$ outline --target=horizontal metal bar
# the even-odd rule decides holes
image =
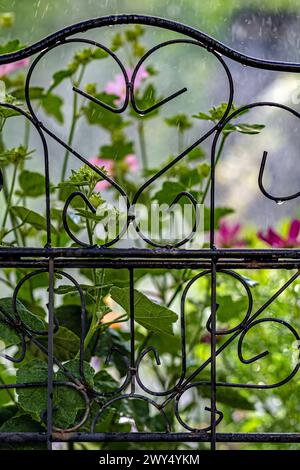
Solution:
[[[121,257],[127,258],[131,257],[164,258],[209,258],[213,257],[218,258],[244,258],[251,259],[259,257],[262,258],[271,258],[275,259],[282,258],[292,258],[290,259],[300,258],[300,249],[196,249],[171,249],[159,248],[148,249],[130,248],[100,248],[96,247],[88,248],[25,248],[0,248],[0,257],[14,256],[31,257],[74,257],[108,257],[112,258]]]
[[[188,259],[184,260],[172,259],[171,260],[161,259],[151,261],[144,259],[85,259],[81,258],[75,259],[61,258],[56,261],[56,268],[109,268],[113,269],[128,268],[166,269],[208,269],[212,266],[208,260],[196,260]],[[259,261],[255,260],[249,261],[221,260],[216,263],[217,269],[300,269],[300,259],[298,260],[285,260],[271,261],[273,260]],[[48,264],[46,259],[10,260],[0,260],[0,268],[47,268]]]
[[[72,433],[54,433],[52,436],[52,442],[210,442],[211,437],[209,433],[200,432],[196,433],[104,433],[86,433],[74,432]],[[300,433],[217,433],[216,438],[217,442],[242,442],[265,443],[300,443]],[[46,433],[22,432],[5,432],[0,434],[0,443],[46,442]]]
[[[128,248],[100,248],[96,247],[88,248],[30,248],[26,247],[16,248],[7,248],[2,247],[0,250],[0,258],[42,257],[49,258],[72,257],[95,258],[149,258],[153,259],[166,258],[172,259],[173,258],[197,259],[201,258],[210,259],[232,258],[249,259],[278,259],[282,258],[289,259],[300,259],[300,249],[196,249],[171,249],[159,248],[150,249]]]
[[[51,46],[64,39],[77,33],[85,32],[88,30],[111,25],[132,24],[142,24],[167,29],[178,33],[187,35],[192,38],[200,42],[207,47],[212,49],[231,59],[244,65],[269,70],[296,72],[300,73],[300,64],[293,62],[275,61],[256,58],[243,54],[227,46],[219,41],[196,29],[186,25],[170,20],[162,18],[143,15],[129,14],[123,14],[119,15],[112,15],[91,19],[69,26],[54,33],[28,47],[16,52],[0,56],[0,64],[9,63],[28,57],[43,50],[47,47]]]

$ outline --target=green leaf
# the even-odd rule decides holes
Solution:
[[[231,295],[224,295],[222,296],[218,295],[217,301],[218,305],[218,309],[217,313],[218,321],[225,322],[237,318],[239,318],[242,313],[246,314],[247,308],[247,302],[245,298],[241,298],[237,300],[233,299]]]
[[[5,119],[12,117],[20,116],[20,113],[17,111],[13,109],[5,108],[7,107],[0,106],[0,116]]]
[[[19,344],[21,340],[14,328],[8,325],[4,321],[7,314],[11,319],[15,317],[12,306],[12,299],[8,297],[0,299],[0,322],[1,326],[0,331],[0,339],[4,342],[6,347]],[[28,327],[35,330],[46,330],[46,324],[39,318],[35,315],[30,312],[18,299],[17,302],[17,311],[23,323]]]
[[[259,124],[239,124],[233,125],[229,123],[228,123],[223,130],[224,135],[225,134],[229,134],[233,132],[238,132],[243,134],[254,135],[259,134],[265,127],[265,125]]]
[[[183,131],[190,129],[192,127],[192,123],[189,118],[185,114],[181,113],[171,117],[172,118],[166,118],[165,121],[168,125],[172,127],[176,127],[178,130]]]
[[[37,172],[33,172],[28,170],[23,170],[19,177],[19,182],[20,186],[26,197],[37,197],[45,193],[45,176]]]
[[[15,416],[19,410],[18,406],[15,404],[11,404],[9,405],[0,407],[0,426],[1,426],[6,422]]]
[[[91,212],[92,211],[81,209],[77,209],[76,212],[76,216],[80,216],[83,220],[90,220],[95,222],[98,223],[103,219],[103,216],[100,216]]]
[[[57,359],[61,361],[65,361],[73,358],[77,353],[79,349],[80,344],[80,340],[78,336],[73,332],[66,328],[61,326],[58,330],[54,335],[54,355]]]
[[[54,405],[57,409],[57,411],[53,413],[54,423],[58,423],[60,427],[65,428],[75,423],[78,412],[86,408],[85,402],[80,392],[72,388],[64,386],[56,386],[54,393]],[[64,364],[64,367],[71,372],[73,376],[80,380],[79,363],[77,359]],[[90,387],[93,387],[93,380],[94,370],[88,363],[84,362],[84,372],[87,383]],[[56,375],[56,380],[66,380],[66,375],[60,370]]]
[[[64,295],[68,293],[78,293],[78,290],[76,286],[72,285],[61,285],[55,289],[55,293],[60,295]],[[93,285],[87,284],[80,284],[80,288],[85,292],[95,292],[96,290],[103,289],[107,288],[112,286],[112,282],[111,284],[104,285],[100,284]]]
[[[17,345],[21,342],[21,338],[20,337],[17,333],[14,328],[5,323],[4,318],[5,320],[5,316],[2,314],[1,309],[1,305],[0,307],[0,341],[3,342],[6,348],[13,345]],[[2,351],[2,344],[0,347],[1,353]]]
[[[118,287],[123,287],[128,286],[129,281],[129,277],[128,270],[126,269],[121,269],[117,270],[108,268],[109,269],[105,269],[103,282],[108,285],[111,284]],[[141,277],[141,273],[140,270],[136,270],[134,274],[135,274],[135,281],[136,281]]]
[[[80,365],[79,360],[71,360],[64,364],[64,366],[76,379],[81,380],[80,369]],[[85,362],[83,363],[84,367],[83,367],[85,379],[87,384],[90,388],[94,386],[94,379],[93,379],[95,371],[94,370],[90,365],[89,363]],[[56,380],[63,380],[67,377],[66,376],[62,371],[58,371],[56,375]]]
[[[233,132],[237,132],[251,135],[258,134],[265,126],[261,124],[247,124],[243,123],[234,125],[230,122],[225,125],[222,131],[225,135]],[[192,117],[202,120],[208,120],[216,123],[221,120],[225,113],[227,107],[227,103],[221,103],[219,106],[210,108],[208,113],[200,112]],[[250,110],[246,109],[236,115],[233,119],[236,119],[242,115],[247,113]],[[232,105],[229,114],[234,112],[239,109],[233,104]]]
[[[233,213],[234,211],[233,209],[224,207],[219,207],[215,209],[215,227],[213,228],[217,229],[219,226],[219,222],[221,218],[225,216]],[[210,229],[210,210],[207,206],[204,209],[204,230],[207,231]]]
[[[130,423],[120,423],[120,411],[121,405],[119,401],[115,405],[116,407],[111,406],[102,411],[98,417],[97,422],[95,428],[95,432],[129,432],[131,428]],[[89,432],[94,418],[96,414],[99,410],[99,404],[93,402],[91,406],[91,410],[89,418],[80,430],[80,431],[85,432],[83,431]],[[124,425],[129,425],[130,426],[124,429]]]
[[[156,94],[156,90],[153,84],[149,84],[145,89],[143,93],[143,94],[138,93],[135,99],[136,103],[139,108],[139,109],[144,110],[149,108],[162,99],[161,97],[158,98]],[[159,109],[156,109],[154,110],[148,114],[144,115],[143,119],[155,117],[159,112]]]
[[[111,46],[111,50],[115,52],[122,47],[124,43],[122,34],[119,32],[113,36]]]
[[[33,100],[42,99],[44,93],[44,89],[42,87],[34,86],[29,88],[29,92],[30,100]],[[24,87],[20,87],[22,88],[17,88],[12,91],[11,92],[11,93],[16,99],[25,101],[25,92]]]
[[[254,410],[255,408],[254,404],[252,403],[242,391],[235,390],[228,387],[224,388],[220,387],[218,389],[218,402],[225,404],[235,409]],[[210,391],[209,387],[201,387],[201,394],[205,397],[210,398]],[[226,381],[226,377],[224,377],[224,381]]]
[[[110,55],[106,51],[100,48],[92,49],[94,48],[88,47],[83,48],[83,49],[76,51],[74,57],[74,61],[69,67],[69,68],[73,68],[72,66],[74,62],[81,65],[86,65],[93,61],[95,59],[103,59],[108,57]]]
[[[211,168],[209,164],[205,162],[203,163],[198,165],[197,168],[198,173],[204,178],[208,177],[210,173]]]
[[[54,335],[53,338],[54,356],[60,361],[66,361],[74,358],[78,352],[80,344],[80,340],[78,336],[74,332],[63,326],[60,326],[58,330]],[[37,348],[35,356],[43,358],[46,356]],[[38,342],[42,343],[47,348],[47,338],[41,337]]]
[[[107,158],[115,160],[122,160],[126,155],[134,153],[133,141],[126,141],[122,139],[120,140],[115,141],[110,145],[105,145],[100,148],[99,155],[101,155],[101,158]]]
[[[217,106],[213,106],[213,107],[209,109],[208,113],[199,112],[197,115],[193,115],[193,117],[202,120],[208,120],[213,122],[217,122],[221,120],[225,113],[228,105],[228,103],[224,102],[222,103],[221,104]],[[233,104],[232,103],[229,113],[230,114],[237,110],[238,108]],[[237,117],[249,111],[247,110],[242,111]]]
[[[43,387],[39,387],[17,388],[18,402],[23,410],[31,415],[35,420],[40,420],[42,413],[44,413],[47,408],[47,386]],[[17,370],[16,379],[16,384],[31,383],[43,383],[47,384],[48,372],[47,363],[39,360],[33,360],[22,366]]]
[[[63,326],[74,332],[77,336],[81,336],[81,309],[80,305],[60,305],[55,311],[55,316],[59,323],[60,327]]]
[[[94,387],[97,391],[102,392],[112,392],[118,389],[119,385],[119,383],[105,370],[100,370],[94,377]]]
[[[180,179],[180,183],[185,187],[185,191],[189,190],[193,187],[200,184],[201,180],[205,177],[199,170],[202,165],[208,165],[204,162],[201,166],[199,164],[197,168],[192,168],[192,169],[186,166],[181,165],[177,175],[178,176],[176,177]],[[186,199],[185,202],[186,204]]]
[[[130,413],[130,414],[134,420],[137,428],[139,432],[145,431],[149,430],[147,429],[147,425],[149,422],[150,415],[149,412],[150,412],[149,403],[143,400],[128,400],[128,406]],[[156,418],[158,418],[157,413],[156,414]]]
[[[193,117],[201,120],[209,120],[209,121],[211,120],[211,116],[210,115],[203,112],[199,112],[197,115],[193,115]]]
[[[92,59],[101,60],[106,58],[110,56],[109,55],[105,50],[98,48],[92,51]]]
[[[69,69],[63,69],[65,70],[60,70],[55,72],[52,77],[52,82],[48,91],[48,93],[52,91],[55,88],[63,81],[67,78],[71,77],[73,74],[73,70]]]
[[[167,335],[173,335],[173,325],[177,320],[177,314],[171,310],[148,299],[145,295],[134,289],[134,301],[135,321],[150,331],[160,334]],[[113,287],[110,291],[112,299],[117,303],[130,315],[130,301],[129,303],[130,291],[129,287],[123,288]]]
[[[202,160],[206,155],[205,151],[201,148],[202,147],[197,146],[188,153],[186,157],[188,159],[191,161],[193,161]]]
[[[22,414],[17,416],[12,417],[2,424],[0,431],[2,433],[8,433],[15,434],[21,432],[25,432],[38,433],[45,432],[45,428],[42,427],[41,424],[36,421],[29,415],[25,414]],[[0,446],[0,449],[15,450],[41,450],[46,449],[46,443],[25,443],[23,444],[13,443],[11,444],[4,444]]]
[[[86,105],[81,108],[87,120],[90,125],[98,125],[109,131],[113,132],[117,129],[120,130],[125,127],[129,123],[124,121],[121,115],[117,113],[113,113],[106,109],[91,101],[87,101]],[[94,96],[101,101],[113,107],[116,107],[114,103],[116,97],[103,92],[104,93],[95,93]]]
[[[53,208],[52,206],[50,213],[51,215],[51,220],[55,220],[59,222],[59,225],[61,225],[62,219],[62,209]],[[68,225],[71,231],[73,232],[77,232],[81,229],[80,228],[75,222],[69,213],[68,212],[67,217]],[[69,195],[74,191],[72,190],[66,195],[68,196],[61,199],[65,201]]]
[[[130,42],[137,42],[139,38],[139,37],[143,35],[145,31],[143,27],[140,25],[134,25],[134,26],[129,28],[125,30],[125,35],[126,39]]]
[[[46,218],[35,212],[24,207],[20,206],[12,206],[11,210],[15,216],[19,218],[22,222],[30,225],[36,229],[37,230],[41,230],[46,231],[47,227],[47,225]],[[51,228],[54,232],[56,231],[55,227],[51,224]]]
[[[20,146],[7,149],[6,149],[0,153],[0,162],[5,165],[11,164],[18,165],[24,162],[34,151],[30,151],[26,146],[20,145]]]
[[[57,121],[58,123],[62,124],[64,120],[62,110],[61,110],[63,103],[63,99],[59,96],[49,92],[42,98],[41,103],[44,110],[49,116],[54,117]]]
[[[15,382],[15,376],[9,368],[2,364],[0,364],[0,383],[3,384],[11,384]],[[11,394],[13,397],[14,395],[14,390],[12,389],[8,390],[2,389],[0,395],[0,409],[3,409],[5,404],[12,402]]]
[[[14,39],[9,41],[4,44],[0,45],[0,54],[6,54],[11,53],[23,48],[24,46],[18,39]]]
[[[153,334],[152,338],[151,339],[151,345],[155,347],[159,353],[160,355],[168,353],[175,357],[179,356],[181,352],[181,343],[180,338],[178,335],[170,336],[168,337],[168,341],[166,342],[164,337],[162,335],[158,334]]]
[[[77,414],[81,410],[85,409],[85,402],[80,392],[72,387],[56,385],[54,389],[53,400],[53,416],[54,426],[64,428],[68,427],[75,423]],[[30,414],[35,419],[40,420],[47,408],[47,387],[38,387],[18,388],[17,392],[19,404],[23,410]],[[29,361],[26,365],[20,367],[17,372],[17,383],[47,382],[48,372],[48,368],[45,362],[38,360]],[[73,374],[74,377],[79,378],[79,361],[71,361],[63,365]],[[84,369],[88,384],[92,384],[92,380],[93,370],[89,364],[84,363]],[[71,381],[61,370],[55,376],[55,380],[62,381]]]

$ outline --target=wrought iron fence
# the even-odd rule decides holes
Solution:
[[[299,275],[299,250],[283,249],[216,249],[215,244],[215,155],[220,136],[227,123],[246,109],[271,106],[283,109],[299,118],[299,114],[294,110],[280,103],[268,102],[251,103],[230,114],[234,93],[234,87],[230,70],[224,57],[254,68],[287,72],[300,72],[300,64],[279,62],[256,59],[239,53],[196,29],[169,20],[139,15],[117,15],[88,20],[63,29],[20,51],[0,56],[0,64],[7,64],[36,55],[28,71],[25,88],[25,97],[29,113],[12,104],[1,102],[1,106],[18,112],[28,119],[38,132],[44,150],[45,196],[47,226],[47,240],[44,248],[24,248],[0,247],[0,268],[26,268],[32,270],[19,281],[13,293],[12,315],[5,314],[5,323],[19,335],[22,348],[19,357],[5,356],[14,363],[20,363],[26,355],[26,343],[29,339],[48,359],[48,378],[43,382],[0,384],[0,390],[43,387],[47,389],[47,408],[44,415],[46,426],[45,432],[0,432],[0,442],[5,443],[46,442],[49,450],[54,442],[110,442],[114,441],[161,442],[210,442],[213,450],[218,442],[266,442],[285,443],[300,442],[300,433],[219,433],[217,429],[222,417],[222,411],[217,406],[219,388],[267,389],[279,387],[292,379],[300,367],[299,360],[289,376],[272,385],[222,382],[217,380],[216,360],[234,340],[238,339],[238,357],[241,363],[249,364],[266,355],[267,350],[247,360],[243,354],[243,347],[248,331],[256,325],[265,322],[276,322],[289,329],[298,342],[299,335],[292,325],[284,320],[261,316],[267,308]],[[139,109],[135,99],[135,79],[140,68],[147,57],[155,51],[170,44],[179,43],[193,44],[213,55],[223,68],[226,74],[229,92],[227,108],[219,122],[141,186],[131,201],[122,187],[112,178],[93,165],[40,121],[32,106],[29,92],[33,71],[40,60],[51,50],[72,42],[88,44],[104,50],[115,60],[123,75],[126,86],[125,103],[118,109],[113,108],[74,86],[73,91],[114,113],[121,113],[130,105],[139,115],[145,115],[185,92],[183,88],[147,109]],[[135,219],[134,207],[143,191],[184,158],[187,154],[211,136],[213,140],[211,152],[210,229],[210,247],[206,249],[184,249],[187,238],[173,245],[160,245],[142,233]],[[81,192],[74,192],[66,200],[63,213],[63,225],[69,236],[79,247],[63,248],[51,246],[51,233],[49,157],[45,135],[50,137],[111,184],[126,201],[127,213],[125,225],[115,239],[101,246],[90,246],[76,237],[69,226],[67,216],[68,208],[75,196],[80,196],[93,213],[94,208]],[[127,358],[120,350],[112,350],[110,354],[121,354],[127,368],[126,378],[116,391],[104,392],[94,389],[89,384],[83,367],[86,326],[85,296],[78,282],[65,269],[86,267],[127,269],[129,274],[130,330],[130,354]],[[191,268],[200,272],[185,285],[181,299],[181,368],[176,385],[162,392],[151,390],[144,383],[140,373],[140,365],[144,357],[151,351],[159,365],[158,351],[152,346],[137,352],[135,338],[134,271],[139,268],[153,269],[158,268],[182,270]],[[115,53],[96,41],[72,37],[76,34],[107,26],[123,24],[141,24],[169,30],[181,34],[179,39],[163,42],[146,52],[136,65],[131,80],[127,75],[125,67]],[[53,353],[53,336],[59,327],[54,314],[54,283],[55,273],[65,277],[76,287],[81,300],[81,312],[80,369],[78,377],[65,368]],[[206,327],[210,333],[211,356],[190,374],[186,373],[185,299],[194,282],[204,276],[211,276],[211,315]],[[165,432],[98,433],[93,431],[100,415],[116,401],[133,398],[146,401],[159,412],[165,423]],[[48,319],[48,330],[37,330],[26,325],[19,316],[17,309],[18,293],[25,282],[42,273],[48,273],[49,280]],[[232,277],[245,289],[248,300],[248,308],[242,322],[234,328],[218,331],[216,320],[217,307],[216,282],[219,272]],[[257,310],[253,312],[253,301],[250,289],[236,270],[241,269],[264,269],[296,269],[298,271]],[[53,389],[61,386],[72,388],[80,394],[85,404],[85,410],[79,422],[67,429],[60,429],[53,426]],[[204,429],[195,429],[180,416],[179,402],[184,392],[196,386],[208,386],[210,390],[210,424]],[[113,247],[129,227],[133,226],[141,238],[153,248],[125,249]],[[258,181],[259,187],[264,196],[277,202],[297,198],[300,193],[286,196],[271,195],[264,187],[263,178],[267,155],[264,151]],[[171,432],[165,409],[171,402],[174,407],[174,413],[185,432]],[[98,401],[99,408],[91,424],[90,432],[78,432],[89,416],[92,399]],[[210,381],[201,380],[201,372],[210,366]],[[54,366],[62,372],[65,380],[54,380]],[[219,335],[225,336],[226,340],[219,348],[216,341]],[[196,202],[190,194],[184,193],[195,207]],[[47,345],[39,339],[45,336]]]

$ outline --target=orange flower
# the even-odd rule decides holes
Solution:
[[[119,317],[120,317],[120,313],[112,311],[108,313],[101,319],[101,323],[104,324],[106,324],[111,322],[115,320]],[[116,329],[120,329],[121,327],[121,323],[113,323],[108,326],[111,328]]]

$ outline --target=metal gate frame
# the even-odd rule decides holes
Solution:
[[[241,362],[250,363],[266,355],[266,351],[250,359],[244,359],[242,352],[242,344],[247,331],[255,324],[275,320],[270,318],[258,318],[264,311],[299,275],[299,249],[216,249],[215,244],[215,152],[222,129],[229,121],[243,110],[257,107],[272,106],[286,110],[299,118],[299,114],[295,110],[279,103],[267,102],[252,103],[230,114],[234,91],[232,76],[223,56],[250,67],[268,70],[300,73],[300,64],[257,59],[241,54],[198,30],[170,20],[147,16],[129,14],[102,17],[81,22],[61,30],[32,45],[17,52],[0,56],[0,65],[14,62],[37,54],[28,71],[25,88],[25,96],[29,114],[14,105],[1,102],[1,106],[16,110],[32,123],[38,132],[43,143],[46,185],[47,244],[44,248],[0,248],[0,268],[24,267],[34,270],[20,281],[15,290],[13,298],[15,316],[7,318],[7,323],[15,328],[22,340],[23,352],[19,358],[10,358],[15,362],[22,360],[26,352],[26,339],[30,338],[48,356],[48,378],[46,382],[0,385],[0,390],[9,388],[46,387],[48,397],[46,414],[47,430],[42,433],[0,433],[0,442],[16,443],[35,442],[46,442],[49,450],[54,442],[150,441],[155,442],[210,442],[213,450],[217,442],[254,442],[285,443],[300,442],[300,433],[217,433],[217,426],[223,415],[217,408],[217,391],[219,387],[233,387],[265,389],[267,385],[234,384],[227,382],[218,382],[216,376],[216,359],[234,339],[238,338],[238,354]],[[114,57],[114,53],[97,42],[69,36],[105,26],[125,24],[140,24],[173,31],[186,37],[157,45],[140,59],[130,81],[121,62],[116,58],[123,72],[126,85],[126,99],[123,107],[115,112],[124,112],[129,102],[138,113],[146,114],[187,90],[181,89],[148,110],[139,110],[134,99],[134,81],[138,69],[149,54],[169,43],[192,43],[214,55],[225,71],[228,80],[229,92],[228,106],[222,118],[215,126],[150,179],[139,189],[132,202],[128,200],[126,193],[116,182],[96,168],[77,152],[60,139],[39,120],[31,106],[29,88],[32,73],[40,58],[53,48],[71,42],[82,42],[101,47]],[[140,233],[140,236],[153,248],[133,249],[110,248],[119,240],[121,234],[113,241],[100,247],[90,247],[77,240],[68,227],[67,210],[74,194],[66,201],[64,212],[64,226],[71,239],[83,246],[76,248],[57,248],[51,246],[51,233],[49,163],[48,149],[45,135],[49,136],[108,181],[127,199],[127,220],[122,233],[132,224],[139,233],[132,208],[142,191],[183,158],[194,148],[209,137],[213,136],[211,152],[210,229],[210,247],[206,249],[184,249],[185,240],[173,246],[160,246]],[[211,333],[211,357],[190,375],[186,376],[185,335],[184,312],[181,316],[182,373],[175,387],[162,393],[149,390],[143,383],[139,373],[139,365],[143,357],[151,350],[156,356],[156,350],[151,346],[137,354],[135,347],[134,278],[134,270],[139,268],[192,269],[199,270],[199,274],[190,280],[183,293],[183,304],[187,292],[192,283],[201,276],[209,275],[211,279],[211,315],[209,329]],[[77,432],[82,422],[68,430],[54,429],[52,422],[53,386],[69,386],[80,392],[87,406],[83,421],[89,415],[91,398],[110,395],[101,394],[90,388],[86,382],[83,369],[83,352],[85,329],[85,309],[83,292],[77,282],[63,269],[84,267],[128,269],[130,284],[130,345],[131,349],[126,380],[108,399],[95,418],[90,433]],[[235,269],[260,269],[264,268],[298,270],[257,312],[252,312],[252,296],[249,288],[247,292],[249,307],[246,317],[238,326],[227,332],[228,338],[218,349],[215,340],[220,333],[216,328],[216,280],[218,272],[228,273],[243,284],[242,279]],[[55,330],[54,305],[54,272],[60,273],[74,283],[82,300],[82,330],[80,352],[81,380],[74,378],[53,355],[53,334]],[[124,398],[134,398],[146,400],[158,410],[165,419],[166,432],[136,433],[98,433],[93,431],[100,412],[114,402]],[[49,276],[49,316],[47,337],[48,347],[43,347],[34,336],[37,332],[29,329],[17,316],[16,301],[19,289],[28,278],[41,272],[47,272]],[[189,388],[198,384],[208,385],[211,389],[210,424],[208,428],[200,431],[192,428],[181,419],[178,406],[181,395]],[[297,198],[300,193],[284,197],[271,195],[263,186],[263,176],[267,155],[265,151],[261,164],[258,183],[264,196],[277,202]],[[171,432],[163,407],[172,401],[174,405],[174,413],[186,432]],[[210,366],[210,382],[194,382],[205,366]],[[66,376],[66,380],[58,382],[53,379],[53,365],[58,365]],[[291,374],[273,387],[279,387],[293,378],[300,366],[299,361]],[[288,327],[299,341],[299,335],[290,324],[283,320],[277,321]],[[147,395],[135,392],[136,383]],[[80,90],[73,90],[91,99],[96,100]],[[163,396],[163,402],[154,401]],[[99,106],[105,107],[105,103],[98,102]]]

